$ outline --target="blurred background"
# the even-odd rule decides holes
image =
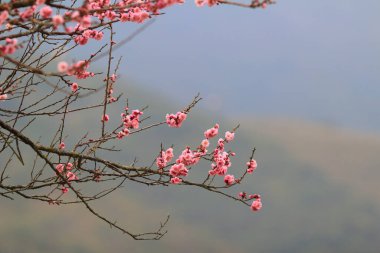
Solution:
[[[380,192],[378,187],[380,179],[380,29],[380,1],[328,0],[313,1],[279,0],[264,10],[251,10],[228,6],[209,8],[196,8],[192,2],[170,8],[142,33],[114,54],[124,57],[117,89],[125,93],[134,108],[150,105],[148,113],[157,118],[186,106],[199,91],[204,99],[191,113],[182,129],[156,128],[147,134],[132,137],[123,144],[123,153],[115,154],[115,159],[129,161],[135,156],[142,162],[151,163],[162,141],[167,146],[174,144],[180,149],[187,145],[197,145],[201,139],[203,131],[219,121],[223,132],[241,124],[232,147],[238,154],[232,166],[240,169],[249,156],[252,146],[257,148],[258,169],[236,192],[244,190],[262,194],[264,207],[259,213],[252,213],[248,208],[210,193],[185,187],[150,188],[128,183],[125,188],[95,204],[99,211],[136,231],[144,231],[155,228],[170,213],[169,233],[160,241],[136,242],[111,229],[88,213],[82,206],[47,206],[33,201],[0,199],[0,253],[69,252],[245,252],[380,252]],[[134,25],[119,26],[116,41],[120,41],[138,27]],[[77,116],[72,127],[85,127],[86,118]],[[104,62],[99,62],[93,68],[102,69]],[[34,129],[36,136],[43,133],[41,129]],[[210,168],[199,168],[204,174]],[[74,56],[88,55],[89,51]],[[115,108],[116,117],[120,110]]]

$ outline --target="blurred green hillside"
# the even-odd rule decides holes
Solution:
[[[151,164],[161,142],[166,146],[175,144],[176,155],[186,145],[198,145],[204,130],[219,122],[223,131],[231,129],[238,123],[242,124],[231,147],[238,152],[230,172],[241,169],[248,158],[252,147],[257,146],[256,156],[259,166],[256,172],[240,187],[230,190],[236,193],[243,190],[259,193],[263,196],[264,209],[257,213],[252,213],[248,208],[225,198],[204,191],[183,186],[172,186],[164,188],[156,188],[127,183],[125,188],[94,204],[98,210],[137,232],[156,228],[161,220],[170,214],[169,233],[160,241],[146,242],[134,241],[107,226],[91,215],[81,206],[49,206],[34,201],[0,199],[0,253],[77,252],[83,253],[118,252],[219,252],[279,252],[283,253],[310,252],[380,252],[380,212],[379,193],[376,186],[380,178],[378,152],[380,148],[380,137],[341,130],[309,123],[278,119],[229,119],[194,108],[182,129],[156,128],[146,134],[128,137],[122,144],[123,152],[111,155],[118,161],[127,162],[136,157],[141,164]],[[186,105],[188,101],[172,104],[170,99],[160,94],[160,90],[153,94],[129,84],[126,88],[131,108],[150,105],[148,114],[164,116],[168,112],[174,112]],[[72,128],[98,131],[91,119],[96,116],[92,114],[74,114],[72,118]],[[46,133],[47,129],[30,129],[35,138]],[[200,166],[193,172],[199,175],[207,173],[209,168]],[[120,110],[115,104],[111,117],[119,117]]]

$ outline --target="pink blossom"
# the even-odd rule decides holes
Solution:
[[[57,164],[59,165],[55,165],[57,166],[55,167],[57,171],[58,171],[61,175],[64,169],[64,165],[62,164]]]
[[[102,39],[104,35],[104,33],[102,32],[97,32],[94,37],[95,40],[102,40]]]
[[[156,158],[156,164],[159,169],[163,169],[167,164],[174,156],[173,152],[173,148],[170,148],[165,151],[161,151],[160,155]]]
[[[177,112],[176,114],[167,114],[166,117],[166,122],[169,126],[170,127],[178,128],[181,127],[182,124],[185,119],[186,119],[187,115],[185,113],[181,112]]]
[[[235,181],[235,179],[233,175],[227,174],[229,175],[225,175],[224,180],[224,182],[228,185],[232,185]]]
[[[60,15],[55,15],[54,17],[53,15],[52,21],[55,28],[56,28],[60,25],[64,23],[64,18]]]
[[[173,148],[169,148],[165,151],[166,159],[165,157],[166,162],[170,162],[173,157],[174,157]]]
[[[74,83],[71,84],[71,88],[72,92],[76,92],[78,89],[78,84],[74,82]]]
[[[4,45],[0,45],[0,54],[5,54],[5,55],[9,54],[13,54],[18,48],[17,43],[17,39],[13,39],[7,38],[5,40],[6,44]]]
[[[103,115],[102,120],[104,122],[110,121],[109,120],[109,116],[110,115],[107,114]]]
[[[232,141],[234,138],[234,133],[232,132],[227,131],[225,134],[225,138],[227,142]]]
[[[251,174],[251,172],[252,174],[257,167],[257,163],[256,160],[253,159],[246,163],[247,167],[248,165],[247,172],[247,173]]]
[[[187,176],[188,172],[188,170],[185,166],[184,164],[180,163],[176,164],[175,164],[170,168],[169,173],[172,177],[185,176]]]
[[[187,147],[181,154],[177,160],[177,163],[181,163],[187,166],[192,165],[193,165],[199,162],[200,158],[200,156],[196,151],[195,153],[189,148],[191,147]]]
[[[59,149],[64,149],[65,147],[65,143],[63,142],[62,141],[59,145]]]
[[[201,145],[205,150],[208,146],[209,147],[210,142],[209,141],[208,139],[203,139],[205,140],[202,140]]]
[[[87,15],[85,16],[83,16],[80,20],[79,18],[80,24],[84,29],[85,29],[91,26],[91,16]]]
[[[120,21],[122,22],[126,22],[130,20],[130,16],[129,13],[122,13],[120,16]]]
[[[262,197],[258,194],[250,194],[249,197],[249,199],[259,199]]]
[[[44,18],[49,18],[51,16],[52,12],[52,10],[50,6],[47,6],[43,7],[40,11],[40,15]]]
[[[68,181],[77,180],[78,178],[75,174],[70,171],[68,172],[67,172],[66,176]]]
[[[239,196],[241,199],[245,199],[247,196],[246,192],[241,192],[240,191]]]
[[[218,0],[195,0],[195,3],[197,7],[201,7],[205,5],[207,3],[208,6],[211,7],[217,4],[218,2]]]
[[[59,61],[57,68],[60,73],[63,73],[67,71],[68,70],[68,66],[67,62],[61,61],[60,63]]]
[[[41,5],[45,3],[45,0],[36,0],[36,5]]]
[[[7,94],[4,94],[0,95],[0,102],[1,100],[5,100],[9,97],[8,96]]]
[[[71,163],[67,163],[66,168],[66,170],[72,170],[73,166],[73,164]]]
[[[66,193],[70,190],[66,187],[63,187],[61,190],[64,195]]]
[[[178,184],[182,182],[182,179],[177,177],[172,177],[170,181],[172,184]]]
[[[214,137],[218,134],[219,124],[215,124],[215,126],[214,127],[209,129],[204,132],[204,134],[205,138],[209,139]]]
[[[35,5],[31,6],[30,8],[28,8],[23,12],[19,15],[22,20],[26,20],[32,17],[34,13],[35,9],[36,11],[36,6]]]
[[[118,139],[122,139],[124,137],[129,135],[130,134],[130,130],[129,132],[128,128],[124,128],[122,131],[118,132],[117,137]]]
[[[74,40],[75,42],[76,43],[80,45],[83,45],[87,44],[88,40],[88,37],[82,36],[77,36],[77,38],[76,36]]]
[[[1,12],[0,15],[0,26],[8,19],[9,15],[9,14],[7,10],[5,10]]]
[[[264,4],[263,2],[261,6],[264,10],[267,6],[267,3],[264,2]]]
[[[262,203],[260,198],[256,199],[252,202],[251,207],[250,207],[252,211],[259,211],[262,207]]]

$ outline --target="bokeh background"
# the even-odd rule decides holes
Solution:
[[[129,161],[135,156],[142,162],[151,162],[162,141],[168,146],[173,143],[180,149],[186,145],[197,145],[204,130],[219,122],[224,130],[232,129],[237,123],[241,124],[233,147],[239,154],[232,164],[242,167],[253,146],[257,147],[258,169],[241,188],[262,194],[264,207],[259,213],[252,213],[248,208],[210,193],[185,187],[150,188],[128,183],[125,188],[95,204],[100,211],[135,230],[142,231],[156,227],[170,213],[169,233],[160,241],[148,242],[136,242],[110,228],[92,216],[81,206],[54,207],[31,201],[0,199],[0,253],[69,252],[278,252],[285,253],[310,252],[380,252],[380,162],[379,158],[380,146],[380,2],[376,0],[357,1],[351,0],[290,1],[278,0],[278,4],[270,6],[265,10],[252,10],[226,6],[210,8],[196,8],[192,2],[170,8],[142,33],[114,54],[123,57],[121,76],[117,85],[135,107],[150,105],[149,113],[158,118],[185,106],[199,91],[204,99],[192,112],[184,127],[180,129],[157,128],[147,134],[130,138],[123,145],[123,153],[114,155],[114,159]],[[134,25],[118,26],[117,42],[126,37],[138,27]],[[76,117],[72,127],[81,128],[86,126],[86,117]],[[90,52],[85,50],[67,58],[77,58]],[[102,69],[105,63],[100,61],[91,67]],[[43,129],[34,129],[34,136],[43,135]],[[206,172],[209,168],[199,168],[200,172]]]

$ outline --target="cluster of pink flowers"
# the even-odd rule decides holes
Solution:
[[[224,140],[220,138],[218,141],[217,147],[214,149],[213,154],[213,163],[211,164],[211,168],[213,168],[209,171],[209,175],[225,175],[225,177],[224,182],[228,185],[232,185],[235,181],[235,179],[233,175],[226,175],[229,167],[231,167],[231,163],[230,156],[234,156],[236,154],[226,152],[224,148],[225,146],[225,140]],[[218,133],[219,125],[217,124],[212,128],[207,130],[204,134],[206,138],[210,138],[215,137]],[[229,137],[230,142],[233,138],[233,136],[231,139],[231,133],[230,132],[226,132],[225,136],[229,136]]]
[[[94,76],[94,73],[86,71],[89,66],[89,63],[90,62],[81,60],[82,61],[79,61],[70,66],[69,67],[68,63],[63,61],[59,62],[57,67],[59,72],[61,73],[65,73],[68,75],[74,75],[79,79],[85,79],[91,76],[91,77]]]
[[[195,0],[195,2],[196,6],[201,7],[207,4],[210,8],[211,7],[217,4],[218,2],[218,0]]]
[[[166,123],[171,127],[177,128],[181,127],[181,126],[183,122],[187,117],[187,114],[183,112],[178,112],[175,114],[166,114]]]
[[[0,45],[0,55],[6,55],[16,53],[14,52],[18,49],[17,40],[18,39],[14,39],[6,38],[6,44],[4,45]]]
[[[145,10],[139,7],[134,7],[136,8],[132,8],[126,13],[122,13],[120,16],[120,21],[123,22],[132,22],[141,23],[143,22],[150,17],[149,13]]]
[[[25,21],[29,19],[33,16],[36,9],[37,9],[37,5],[36,7],[35,5],[25,9],[24,11],[19,14],[20,19],[23,21]]]
[[[198,163],[200,159],[200,157],[204,154],[199,152],[194,152],[189,148],[191,147],[186,147],[182,152],[178,159],[177,158],[176,163],[181,163],[187,166],[190,166]]]
[[[251,160],[246,164],[248,168],[247,169],[247,173],[252,174],[250,173],[254,173],[252,172],[257,168],[257,164],[256,160],[253,159]]]
[[[169,173],[171,177],[171,183],[177,184],[183,181],[179,176],[187,176],[188,172],[187,166],[191,166],[197,164],[203,156],[207,155],[207,148],[209,147],[210,143],[209,139],[218,135],[219,129],[219,125],[215,123],[215,126],[205,131],[204,135],[207,139],[203,139],[197,149],[193,151],[190,147],[186,147],[176,161],[176,164],[170,167]],[[231,185],[238,181],[233,175],[226,175],[228,169],[231,165],[230,157],[236,154],[232,152],[227,153],[224,149],[225,142],[233,141],[235,133],[227,131],[225,134],[225,139],[219,139],[217,146],[214,150],[212,159],[213,163],[211,164],[212,170],[209,171],[209,175],[224,175],[224,181],[227,185]],[[181,118],[181,112],[175,114],[167,115],[167,123],[171,126],[175,127],[179,126],[182,122],[178,123],[178,119]],[[163,150],[156,160],[156,164],[159,169],[163,169],[167,164],[165,152]],[[170,148],[170,160],[173,155],[173,150]]]
[[[262,204],[261,197],[259,194],[250,194],[247,198],[247,196],[246,192],[241,192],[240,191],[239,196],[242,200],[250,199],[254,199],[250,207],[252,211],[258,211],[262,208]]]
[[[167,163],[171,161],[174,156],[173,152],[173,148],[169,148],[165,151],[161,151],[159,156],[158,156],[156,160],[156,164],[159,169],[162,169],[167,166]]]
[[[66,180],[69,182],[74,180],[78,180],[78,178],[76,174],[71,171],[73,168],[73,164],[71,163],[63,164],[61,163],[57,165],[56,166],[55,168],[57,172],[58,173],[65,176]],[[63,193],[64,193],[68,192],[68,188],[64,187],[61,189]]]
[[[87,44],[88,40],[91,38],[96,40],[100,40],[103,38],[104,34],[103,32],[99,32],[95,30],[86,29],[80,36],[75,37],[74,41],[78,44],[83,45]]]
[[[258,197],[252,202],[251,206],[251,210],[254,211],[259,211],[262,207],[261,197],[258,194]]]
[[[139,129],[140,117],[144,113],[139,110],[133,110],[132,113],[129,114],[128,112],[128,108],[126,107],[125,109],[126,113],[122,113],[121,115],[124,128],[123,129],[123,130],[118,133],[117,136],[118,139],[122,139],[125,136],[129,135],[130,131],[129,129]]]
[[[219,125],[220,124],[215,124],[215,126],[214,127],[209,129],[204,132],[204,134],[205,138],[209,139],[214,137],[218,135]]]

